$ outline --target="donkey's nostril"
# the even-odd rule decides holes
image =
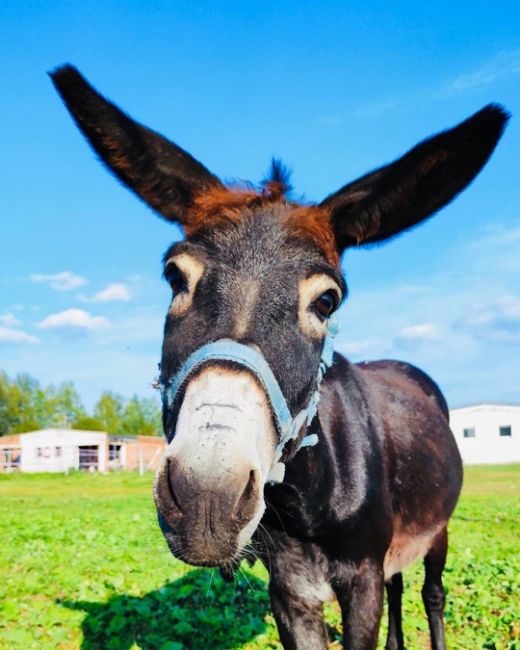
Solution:
[[[248,481],[238,502],[235,511],[235,518],[242,523],[246,523],[253,518],[256,511],[258,496],[258,489],[259,481],[258,472],[255,470],[251,470],[248,477]]]
[[[174,479],[175,465],[169,458],[167,462],[166,475],[166,479],[169,496],[175,507],[182,513],[182,509],[176,495],[174,488]]]

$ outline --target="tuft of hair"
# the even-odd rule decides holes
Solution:
[[[264,191],[270,195],[273,199],[278,199],[282,198],[293,189],[290,183],[291,171],[281,160],[273,157],[271,161],[271,164],[269,172],[266,178],[262,180],[261,185]]]

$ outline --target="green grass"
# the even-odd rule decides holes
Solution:
[[[74,474],[67,477],[54,475],[0,475],[0,649],[127,650],[206,650],[280,648],[266,593],[266,573],[258,562],[252,570],[243,565],[235,585],[224,584],[217,572],[192,569],[171,558],[157,526],[150,494],[151,475],[117,474],[106,476]],[[520,650],[520,628],[518,606],[520,590],[520,466],[467,468],[463,495],[450,527],[450,553],[444,579],[449,594],[446,615],[448,645],[451,650],[473,650],[478,648]],[[419,564],[405,572],[404,626],[408,649],[416,650],[428,647],[427,626],[420,599],[422,572]],[[328,604],[325,611],[333,648],[339,648],[340,612],[335,604]]]

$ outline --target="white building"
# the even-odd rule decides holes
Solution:
[[[455,436],[464,464],[485,464],[520,463],[520,406],[508,405],[480,404],[450,410],[450,426]]]
[[[105,432],[95,431],[59,429],[46,429],[25,433],[0,437],[0,471],[19,470],[23,472],[67,472],[72,469],[104,472],[116,469],[141,470],[154,468],[158,465],[162,452],[166,445],[163,437],[149,436],[124,436],[110,435]]]
[[[108,464],[106,445],[107,433],[95,431],[73,431],[57,429],[46,429],[20,435],[20,441],[21,459],[20,470],[24,472],[62,472],[68,469],[88,469],[106,471]]]

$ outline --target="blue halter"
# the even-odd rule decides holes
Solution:
[[[289,441],[296,439],[302,426],[311,424],[316,414],[320,395],[319,388],[327,369],[332,365],[333,353],[333,340],[338,331],[338,323],[334,316],[328,320],[327,332],[324,340],[317,378],[317,385],[306,406],[293,417],[278,383],[268,363],[262,354],[252,347],[227,339],[222,339],[203,345],[191,354],[168,384],[160,384],[163,403],[170,408],[181,389],[195,369],[208,361],[219,360],[229,361],[246,368],[253,373],[260,382],[267,394],[280,436],[275,453],[275,464],[268,480],[275,482],[282,482],[284,473],[284,464],[279,462],[285,447]],[[297,450],[317,444],[319,437],[315,434],[309,434],[303,438]]]

